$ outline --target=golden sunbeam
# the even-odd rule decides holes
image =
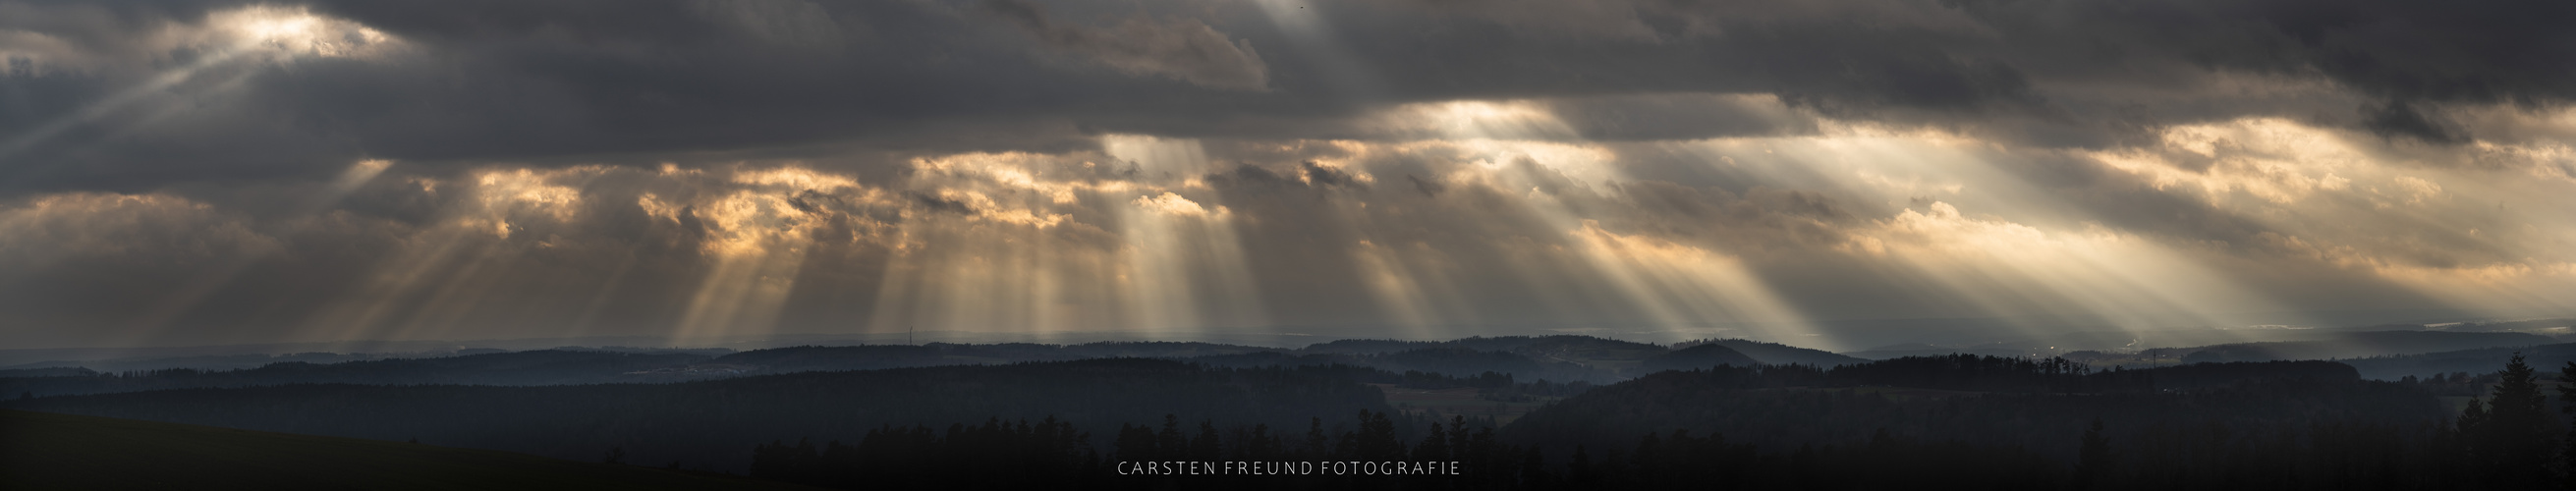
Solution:
[[[377,30],[343,20],[315,16],[304,9],[269,6],[256,6],[210,13],[204,26],[171,26],[172,31],[159,37],[180,43],[169,48],[191,48],[201,53],[182,66],[165,69],[137,84],[0,141],[0,161],[5,161],[69,130],[101,120],[117,112],[133,108],[155,98],[169,95],[171,89],[217,67],[240,62],[257,62],[308,56],[340,57],[364,55],[393,45],[396,40]],[[227,87],[237,85],[252,74],[246,73],[218,86]],[[174,107],[185,104],[173,101],[168,104]]]
[[[2551,212],[2575,186],[2566,178],[2496,179],[2497,170],[2470,163],[2425,163],[2441,165],[2396,165],[2405,159],[2376,149],[2361,136],[2276,118],[2252,118],[2167,128],[2161,146],[2135,150],[2096,152],[2093,157],[2171,192],[2193,196],[2214,206],[2240,210],[2239,215],[2269,227],[2264,245],[2288,255],[2374,276],[2467,311],[2528,314],[2567,311],[2576,281],[2567,268],[2575,258],[2544,245],[2576,242],[2563,231],[2576,227],[2576,215]],[[2563,161],[2574,155],[2565,144],[2543,141],[2511,145],[2475,142],[2473,156],[2513,161]],[[2393,235],[2363,229],[2363,225],[2382,227],[2401,223],[2404,234]],[[2561,110],[2557,119],[2576,120],[2576,110]],[[2536,174],[2549,166],[2530,166]]]
[[[502,244],[513,237],[513,220],[565,223],[578,220],[581,197],[577,187],[555,183],[557,179],[594,180],[605,168],[585,167],[540,173],[529,169],[479,171],[473,175],[470,184],[415,180],[423,193],[436,194],[442,188],[469,193],[443,211],[441,219],[405,239],[393,253],[384,257],[360,286],[306,319],[304,337],[327,339],[365,339],[368,333],[388,332],[398,337],[445,331],[477,305],[496,280],[477,274],[514,255]],[[387,325],[401,312],[410,312],[399,322]]]
[[[1137,196],[1115,207],[1120,239],[1121,276],[1129,324],[1157,330],[1182,329],[1197,330],[1226,325],[1257,325],[1266,321],[1242,246],[1237,241],[1232,212],[1223,206],[1208,206],[1168,190],[1158,194]],[[1104,149],[1112,157],[1135,164],[1142,171],[1144,184],[1159,187],[1181,185],[1217,169],[1198,142],[1112,135],[1103,138]]]
[[[1443,179],[1509,192],[1529,215],[1564,236],[1547,238],[1540,245],[1555,254],[1572,254],[1575,262],[1548,267],[1561,261],[1518,262],[1510,267],[1535,290],[1552,292],[1542,297],[1601,295],[1601,289],[1565,286],[1566,273],[1582,272],[1574,277],[1606,283],[1612,302],[1593,305],[1628,305],[1657,329],[1647,334],[1665,342],[1718,335],[1722,325],[1755,326],[1750,335],[1788,342],[1813,330],[1804,317],[1755,276],[1720,253],[1662,242],[1647,242],[1603,230],[1583,204],[1615,191],[1604,187],[1628,179],[1616,164],[1616,155],[1595,146],[1531,140],[1570,137],[1575,133],[1547,112],[1525,102],[1461,101],[1411,106],[1409,116],[1447,139],[1406,144],[1405,152],[1450,151],[1474,163]],[[1391,311],[1417,313],[1437,311],[1420,292],[1423,282],[1379,250],[1365,247],[1367,276],[1387,290]]]
[[[1829,125],[1827,135],[1814,137],[1725,139],[1697,142],[1696,154],[1714,156],[1716,166],[1784,185],[1856,196],[1902,210],[1868,228],[1856,229],[1842,250],[1853,255],[1896,262],[1911,276],[1941,287],[1933,294],[1956,298],[1977,307],[1978,314],[2005,318],[2029,336],[2064,331],[2063,321],[2093,318],[2125,330],[2242,326],[2242,314],[2287,311],[2268,296],[2244,287],[2165,244],[2108,230],[2073,206],[2031,206],[2063,200],[1999,166],[2018,156],[1991,154],[1985,144],[1948,135]],[[1969,217],[1962,209],[2011,209],[2013,217]]]
[[[706,224],[708,236],[699,251],[713,263],[673,328],[669,341],[675,344],[704,344],[727,336],[770,334],[820,230],[832,226],[829,215],[791,201],[804,193],[836,194],[859,187],[853,179],[794,167],[781,167],[762,171],[737,172],[733,181],[749,187],[692,207],[695,218]]]

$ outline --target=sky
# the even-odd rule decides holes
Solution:
[[[2366,312],[2443,311],[2493,319],[2576,314],[2576,28],[2576,3],[2262,0],[1608,1],[1459,0],[447,1],[443,2],[0,2],[0,346],[36,347],[640,335],[684,345],[727,336],[944,330],[1019,333],[1355,332],[1410,339],[1553,332],[1617,332],[1654,340],[1748,337],[1851,350],[1812,336],[1819,325],[1860,320],[1984,318],[2032,331],[2329,325]]]

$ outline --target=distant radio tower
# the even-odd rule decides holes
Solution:
[[[907,337],[907,344],[914,345],[918,345],[915,333],[917,330],[917,326],[908,326]]]

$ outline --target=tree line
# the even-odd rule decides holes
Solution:
[[[1896,412],[1977,414],[2020,405],[1989,419],[2025,420],[2056,412],[2082,422],[2076,425],[1982,425],[1978,430],[2019,435],[1942,434],[1913,428],[1860,427],[1861,437],[1781,441],[1671,426],[1641,431],[1588,428],[1627,439],[1551,438],[1533,429],[1561,422],[1537,417],[1502,428],[1465,418],[1409,422],[1421,428],[1410,438],[1396,436],[1403,418],[1365,410],[1347,425],[1328,426],[1318,417],[1298,431],[1263,424],[1227,425],[1166,415],[1159,423],[1124,423],[1103,442],[1056,420],[951,425],[944,434],[925,426],[879,428],[853,444],[777,441],[754,448],[753,476],[847,489],[892,485],[989,489],[1040,485],[1079,489],[1172,489],[1217,487],[1255,489],[1884,489],[1930,485],[1990,489],[2538,489],[2576,486],[2576,435],[2555,411],[2576,417],[2576,362],[2563,369],[2554,410],[2534,370],[2516,359],[2497,375],[2498,384],[2453,417],[2440,416],[2429,395],[2401,384],[2343,379],[2331,371],[2317,381],[2314,366],[2276,363],[2210,366],[2183,372],[2198,378],[2239,371],[2229,386],[2131,392],[2048,392],[2030,392],[2103,372],[2043,362],[2003,364],[1954,357],[1935,365],[2021,383],[1930,377],[2021,391],[1897,401],[1882,395],[1776,386],[1772,382],[1870,379],[1877,371],[1850,372],[1838,379],[1819,371],[1763,367],[1671,372],[1569,399],[1570,406],[1627,405],[1639,387],[1665,398],[1699,389],[1718,389],[1734,399],[1790,401],[1788,412],[1745,411],[1747,404],[1718,408],[1718,412],[1759,425],[1783,425],[1782,414],[1841,411],[1835,405]],[[1138,461],[1370,461],[1461,461],[1457,476],[1281,475],[1120,475],[1119,463]],[[2138,405],[2174,418],[2140,418],[2103,409]],[[1650,415],[1594,413],[1589,418],[1679,421]],[[2123,377],[2155,379],[2156,370]]]

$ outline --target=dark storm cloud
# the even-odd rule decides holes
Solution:
[[[819,3],[747,0],[675,2],[317,2],[311,11],[384,31],[407,47],[378,57],[227,64],[7,156],[11,188],[133,189],[176,180],[323,173],[360,156],[419,161],[549,160],[572,156],[651,163],[650,155],[853,141],[879,148],[1062,150],[1081,146],[1084,133],[1125,131],[1186,136],[1360,137],[1348,120],[1387,103],[1475,98],[1573,98],[1557,107],[1582,138],[1660,139],[1801,132],[1809,123],[1776,115],[1734,117],[1746,108],[1644,94],[1754,92],[1832,117],[1946,127],[2049,146],[2104,147],[2158,125],[2255,115],[2329,119],[2396,137],[2451,145],[2477,136],[2446,121],[2440,108],[2458,103],[2550,107],[2576,95],[2576,38],[2565,28],[2576,8],[2549,2],[2493,2],[2457,5],[2397,1],[1919,2],[1588,2],[1581,5],[1471,2],[1314,2],[1306,5],[1324,29],[1299,28],[1240,2],[1131,6],[1000,1]],[[151,75],[105,65],[177,67],[215,47],[142,43],[170,25],[202,23],[225,3],[91,4],[10,4],[14,28],[86,47],[85,58],[33,60],[5,80],[4,130],[19,134],[78,112]],[[2200,97],[2224,98],[2210,77],[2226,73],[2329,82],[2367,100],[2201,105]],[[1374,86],[1345,88],[1330,79],[1352,69]]]
[[[1033,36],[1052,47],[1083,55],[1125,73],[1166,77],[1210,87],[1258,91],[1266,89],[1267,68],[1249,44],[1230,40],[1222,33],[1197,20],[1185,19],[1152,20],[1133,17],[1105,30],[1058,24],[1039,5],[1013,0],[990,0],[984,4],[993,12],[1021,26]]]

